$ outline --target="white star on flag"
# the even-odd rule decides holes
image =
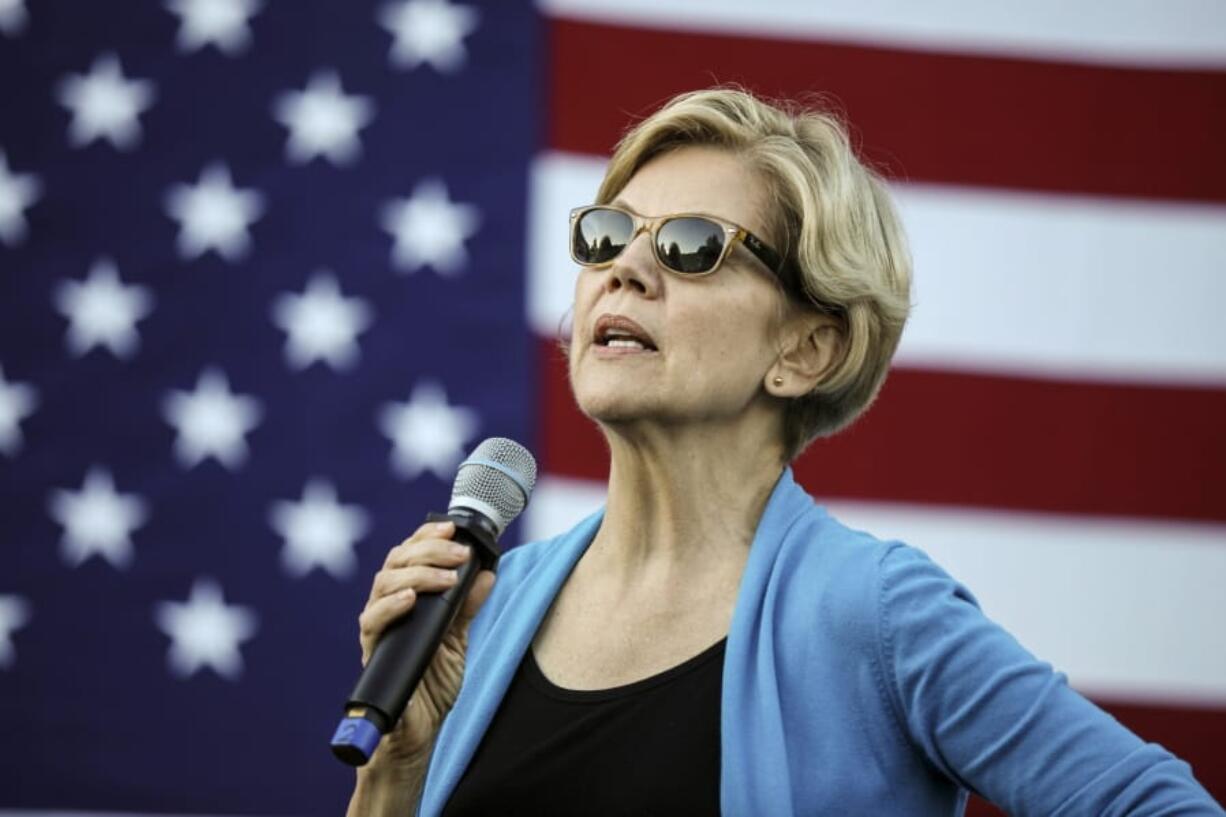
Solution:
[[[24,240],[28,229],[23,212],[41,196],[41,184],[37,177],[31,174],[16,174],[10,171],[5,151],[0,148],[0,242],[10,246],[16,246]]]
[[[152,311],[153,296],[149,288],[137,285],[124,286],[120,280],[116,266],[112,260],[103,258],[94,262],[84,283],[72,280],[62,282],[56,289],[54,299],[58,309],[70,322],[66,337],[66,345],[72,354],[79,357],[97,345],[104,345],[118,358],[130,358],[139,346],[139,337],[134,324]]]
[[[378,23],[393,35],[394,41],[389,56],[390,61],[396,68],[413,69],[426,62],[441,73],[455,72],[463,66],[467,56],[462,39],[474,30],[478,23],[478,14],[473,7],[453,5],[446,0],[404,0],[383,4],[378,13]]]
[[[258,626],[258,616],[248,607],[225,604],[220,586],[212,579],[202,578],[194,582],[187,602],[162,601],[157,604],[154,615],[156,624],[172,641],[167,657],[169,669],[176,677],[189,678],[204,666],[210,667],[221,677],[233,681],[242,676],[243,664],[239,644],[253,636]]]
[[[209,456],[231,470],[241,467],[247,459],[249,449],[244,436],[258,425],[262,417],[262,407],[256,398],[231,393],[225,373],[215,368],[208,368],[200,375],[194,392],[172,391],[163,403],[163,417],[176,429],[175,454],[181,466],[191,469]]]
[[[443,182],[438,179],[426,179],[416,185],[410,197],[392,200],[385,205],[380,216],[383,228],[394,236],[392,263],[401,272],[409,273],[428,265],[441,275],[453,275],[459,272],[467,260],[464,241],[476,232],[480,220],[477,208],[471,205],[453,203]]]
[[[38,403],[37,392],[33,386],[25,383],[11,382],[6,380],[2,366],[0,366],[0,452],[12,457],[20,450],[23,440],[19,422],[32,414]]]
[[[378,424],[383,434],[392,439],[393,447],[391,459],[393,470],[403,477],[412,479],[429,469],[441,480],[449,480],[464,456],[466,443],[475,433],[479,425],[478,416],[472,409],[449,405],[443,386],[426,380],[416,385],[407,403],[386,403],[380,410]]]
[[[211,44],[226,55],[235,56],[248,48],[251,42],[250,19],[263,8],[263,0],[166,0],[165,7],[181,19],[176,41],[177,48],[182,52],[190,52]]]
[[[283,567],[292,577],[302,577],[315,567],[320,567],[337,579],[346,579],[358,568],[353,545],[364,536],[370,526],[367,515],[359,506],[339,504],[334,486],[325,479],[313,479],[305,485],[301,502],[275,501],[270,508],[269,523],[285,541],[281,554]]]
[[[254,189],[237,189],[233,185],[228,167],[223,162],[213,162],[202,171],[197,185],[176,184],[168,192],[165,205],[169,216],[180,223],[177,245],[180,256],[186,260],[195,259],[211,248],[229,262],[239,261],[250,251],[251,239],[247,229],[265,212],[263,196]]]
[[[16,36],[24,30],[28,20],[28,16],[22,0],[0,0],[0,31],[10,36]]]
[[[15,663],[16,657],[15,647],[12,641],[12,633],[26,624],[30,617],[28,603],[20,596],[9,594],[0,594],[0,668],[9,668]]]
[[[130,494],[122,495],[116,492],[112,476],[106,469],[94,465],[86,474],[82,489],[78,492],[57,489],[52,492],[48,504],[49,513],[64,529],[61,545],[61,556],[70,567],[77,567],[92,555],[99,555],[117,569],[127,569],[133,560],[132,532],[148,519],[147,503],[139,496]]]
[[[70,75],[59,82],[57,93],[59,101],[72,112],[72,118],[68,132],[69,143],[74,147],[83,147],[100,138],[105,138],[118,150],[131,150],[138,145],[142,135],[138,116],[152,105],[155,95],[154,82],[147,80],[125,79],[118,57],[113,52],[96,57],[88,75]]]
[[[320,271],[311,278],[304,294],[282,293],[274,300],[272,311],[274,324],[286,332],[285,357],[291,367],[300,371],[319,359],[325,361],[336,370],[350,369],[361,356],[355,337],[371,325],[373,312],[366,302],[358,298],[344,298],[340,293],[336,278],[328,272]]]
[[[317,71],[309,80],[305,91],[286,91],[276,98],[273,108],[275,119],[290,130],[286,145],[286,159],[293,163],[305,163],[318,156],[324,156],[335,165],[351,164],[359,158],[362,149],[357,132],[374,118],[375,106],[369,97],[344,95],[336,71]]]

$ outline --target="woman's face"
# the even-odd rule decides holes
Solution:
[[[690,278],[662,268],[653,255],[650,236],[645,230],[606,268],[580,268],[575,292],[574,319],[569,365],[573,391],[583,412],[607,424],[647,421],[678,423],[724,422],[748,415],[752,406],[765,406],[764,380],[778,356],[777,325],[783,300],[770,271],[737,241],[715,274]],[[644,165],[631,179],[614,202],[646,217],[686,212],[714,215],[738,224],[769,243],[764,221],[766,191],[760,180],[729,152],[707,147],[687,147],[664,154]],[[606,344],[601,328],[627,318],[649,336],[652,349],[635,348],[633,343]]]

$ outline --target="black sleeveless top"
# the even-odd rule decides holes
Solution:
[[[604,690],[570,690],[556,686],[543,675],[529,647],[487,731],[444,810],[443,817],[471,817],[493,815],[544,817],[649,817],[653,815],[719,815],[720,747],[720,707],[725,639],[683,663],[639,682]]]

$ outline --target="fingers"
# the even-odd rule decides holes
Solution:
[[[471,551],[468,546],[444,539],[425,539],[392,548],[393,550],[384,566],[385,569],[395,569],[415,565],[432,565],[455,566],[467,561]]]
[[[411,586],[419,591],[428,590],[446,590],[454,581],[454,571],[474,556],[471,547],[451,540],[455,533],[455,523],[448,521],[439,523],[424,523],[411,536],[389,551],[382,569],[375,576],[370,597],[371,601]],[[492,583],[492,577],[484,579],[478,574],[478,584],[468,598],[476,598],[478,607],[490,589],[482,581]],[[419,567],[433,568],[433,570],[413,570]]]
[[[458,580],[457,571],[423,566],[414,566],[390,571],[382,571],[377,576],[376,585],[383,584],[383,591],[372,590],[372,595],[363,611],[359,616],[359,638],[363,655],[363,664],[388,625],[407,613],[415,604],[419,593],[441,592],[453,586]]]
[[[471,558],[471,549],[450,539],[455,531],[453,522],[423,524],[406,540],[389,551],[382,569],[376,574],[369,597],[371,601],[408,587],[418,590],[446,590],[454,581],[454,570]]]
[[[458,581],[457,571],[421,566],[413,566],[392,571],[381,571],[379,575],[391,577],[385,582],[384,591],[371,597],[359,618],[359,638],[363,653],[363,662],[388,625],[407,613],[415,604],[419,594],[446,591]],[[483,570],[474,583],[474,591],[481,587],[479,600],[474,607],[471,596],[459,614],[464,617],[471,606],[472,612],[467,614],[467,618],[471,618],[487,595],[492,584],[492,573]]]
[[[375,575],[367,605],[359,617],[360,640],[365,664],[376,643],[388,625],[412,609],[419,594],[447,591],[458,582],[457,568],[473,557],[471,548],[451,540],[456,530],[453,522],[423,524],[411,536],[389,551],[382,569]],[[465,627],[476,614],[490,593],[494,582],[494,574],[489,570],[479,572],[457,618],[457,624]]]
[[[424,565],[414,565],[408,567],[385,569],[376,574],[370,597],[370,603],[406,589],[411,589],[417,592],[443,592],[457,582],[457,570],[447,567]]]
[[[407,588],[401,591],[370,602],[359,616],[359,637],[362,650],[362,663],[365,665],[379,637],[390,622],[400,617],[413,607],[417,596],[413,589]]]
[[[449,521],[440,523],[427,523],[419,527],[411,536],[389,551],[383,567],[398,567],[414,564],[429,563],[429,555],[446,553],[452,543],[448,541],[455,534],[454,523]]]

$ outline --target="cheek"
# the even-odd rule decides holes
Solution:
[[[575,270],[576,278],[570,312],[570,320],[572,331],[576,333],[582,331],[590,325],[589,321],[593,306],[600,296],[601,288],[599,277],[580,269]]]
[[[772,358],[769,341],[772,324],[763,317],[764,309],[757,304],[728,303],[724,309],[702,310],[700,314],[678,316],[677,325],[687,327],[677,345],[685,350],[684,361],[677,361],[684,366],[695,366],[697,371],[709,372],[718,380],[737,380],[744,376],[746,370],[764,369]],[[712,310],[718,317],[712,318]]]

